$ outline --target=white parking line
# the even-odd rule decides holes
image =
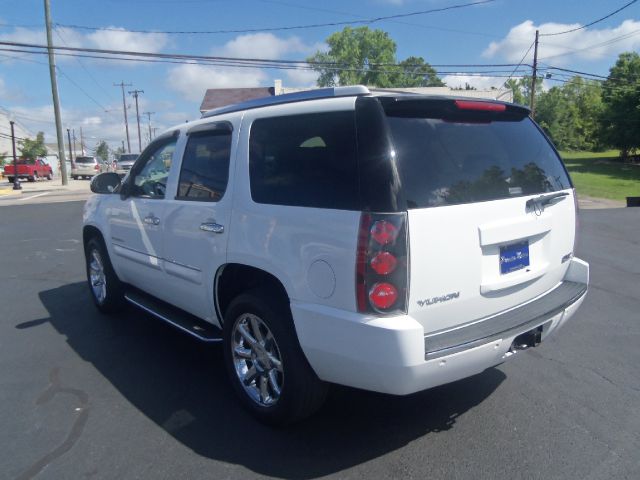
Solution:
[[[20,201],[24,201],[28,200],[45,195],[49,194],[51,192],[45,192],[43,193],[37,194],[29,197],[16,199],[16,200]]]

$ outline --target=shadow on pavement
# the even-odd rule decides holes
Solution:
[[[457,418],[486,399],[506,377],[501,371],[492,369],[468,379],[406,397],[397,397],[366,392],[339,386],[333,388],[326,405],[311,419],[278,431],[259,424],[240,407],[226,378],[220,346],[206,346],[184,335],[132,307],[116,318],[104,317],[96,311],[83,281],[39,293],[40,299],[49,312],[50,318],[25,322],[15,327],[27,330],[49,321],[83,359],[93,364],[98,371],[116,387],[129,402],[180,442],[200,455],[223,462],[242,465],[260,474],[284,478],[313,478],[341,471],[397,449],[424,435],[453,428]]]

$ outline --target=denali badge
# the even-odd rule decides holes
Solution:
[[[422,300],[418,300],[417,303],[420,307],[429,306],[438,303],[449,301],[458,298],[460,294],[459,290],[458,292],[450,293],[445,295],[434,297],[430,299]]]

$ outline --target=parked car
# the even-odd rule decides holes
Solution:
[[[13,162],[5,164],[4,171],[4,175],[10,183],[13,183],[16,176],[22,179],[26,179],[31,182],[41,179],[51,180],[53,178],[53,174],[51,166],[39,158],[34,159],[22,158],[17,160],[17,176]]]
[[[121,154],[116,161],[116,172],[121,176],[125,176],[129,171],[137,159],[140,154],[134,153],[132,154]]]
[[[419,95],[378,94],[360,86],[323,89],[256,100],[211,111],[200,120],[170,129],[146,147],[123,182],[116,174],[102,174],[91,181],[92,195],[85,205],[83,235],[90,294],[100,312],[115,312],[128,302],[204,341],[222,342],[224,360],[233,387],[243,405],[263,422],[281,424],[308,416],[321,405],[331,382],[401,396],[477,374],[540,342],[559,329],[585,300],[590,266],[574,256],[577,202],[573,186],[558,154],[524,107],[495,101]]]
[[[71,173],[72,179],[87,178],[91,178],[100,173],[108,171],[108,167],[96,157],[86,156],[80,156],[75,158],[74,162],[72,164]]]

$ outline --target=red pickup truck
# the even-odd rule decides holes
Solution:
[[[32,182],[37,180],[40,178],[46,178],[47,180],[51,180],[53,175],[52,167],[41,159],[26,159],[22,158],[17,160],[17,178],[25,178]],[[13,162],[5,164],[4,171],[4,176],[7,177],[9,182],[12,183],[16,175]]]

